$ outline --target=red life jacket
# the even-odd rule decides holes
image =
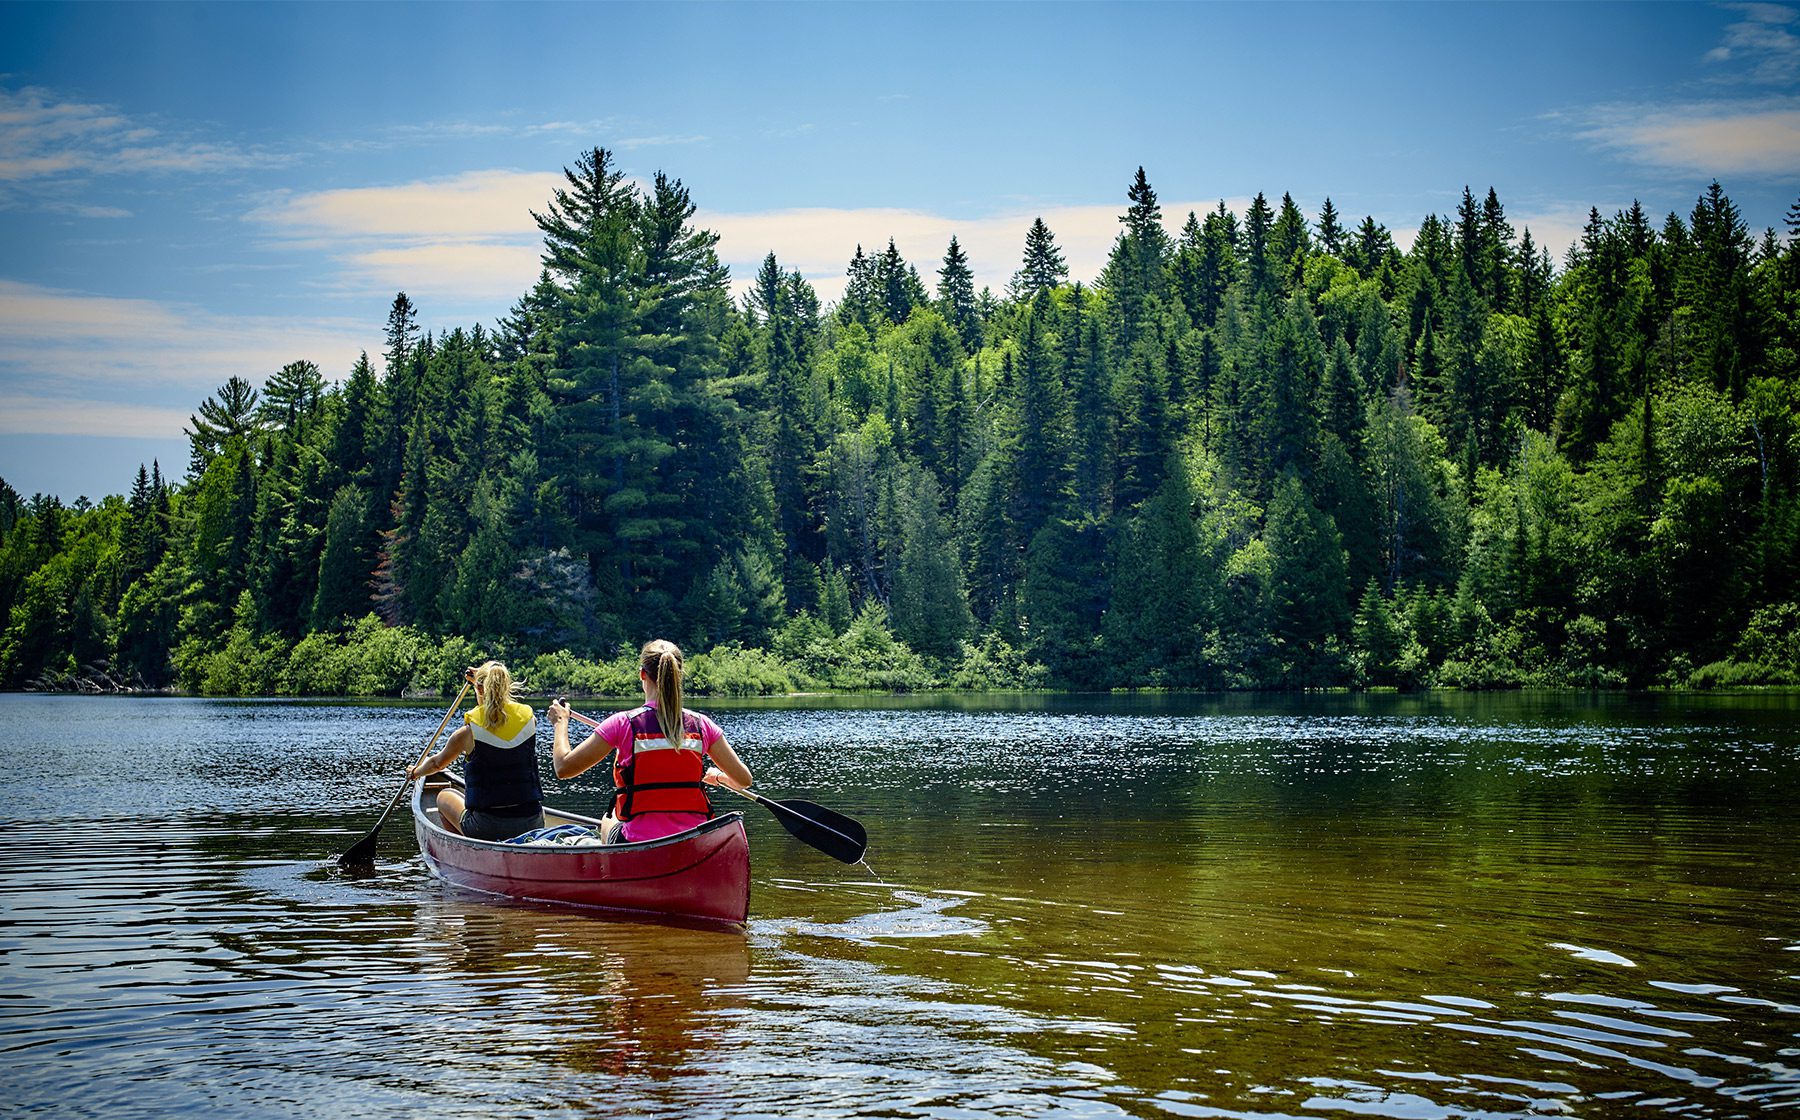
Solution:
[[[701,780],[707,766],[699,721],[691,713],[683,711],[683,744],[671,744],[664,734],[655,708],[645,706],[633,712],[628,719],[633,741],[630,758],[621,764],[614,755],[613,780],[616,789],[612,809],[612,816],[621,822],[647,812],[691,812],[710,816],[711,807]]]

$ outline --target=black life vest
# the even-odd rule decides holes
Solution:
[[[465,714],[465,719],[476,741],[467,756],[464,767],[466,807],[473,810],[509,809],[517,807],[518,815],[529,815],[542,803],[542,790],[536,751],[537,723],[535,714],[527,704],[509,701],[500,724],[491,728],[483,722],[479,707]]]

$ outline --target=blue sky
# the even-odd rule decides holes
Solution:
[[[1800,193],[1800,8],[1789,4],[500,4],[46,4],[0,3],[0,475],[20,491],[94,496],[125,491],[139,463],[158,456],[172,477],[186,469],[185,423],[196,405],[233,373],[260,382],[284,362],[306,357],[339,380],[361,349],[376,354],[392,294],[407,291],[432,329],[495,321],[536,277],[538,242],[530,216],[582,151],[605,145],[634,179],[662,170],[685,181],[740,283],[770,250],[834,299],[853,248],[896,245],[929,279],[953,233],[969,252],[980,283],[1005,284],[1032,218],[1042,214],[1083,280],[1097,273],[1140,163],[1177,226],[1188,210],[1289,192],[1311,217],[1327,195],[1351,222],[1372,214],[1406,243],[1426,213],[1451,213],[1463,187],[1496,188],[1512,222],[1560,254],[1594,205],[1607,215],[1639,198],[1652,214],[1686,213],[1716,176],[1756,230],[1777,226]]]

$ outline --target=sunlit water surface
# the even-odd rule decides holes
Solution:
[[[228,1113],[243,1117],[439,1115],[1262,1117],[1741,1116],[1800,1107],[1800,837],[1795,825],[1800,703],[1793,698],[938,698],[710,705],[770,795],[808,797],[863,820],[871,836],[869,867],[843,867],[788,838],[773,818],[751,806],[753,893],[747,934],[706,932],[491,901],[446,889],[423,868],[404,809],[384,827],[378,875],[346,879],[331,859],[368,830],[441,708],[6,695],[0,708],[0,929],[0,1113],[110,1116]],[[597,807],[594,779],[555,783],[558,804]]]

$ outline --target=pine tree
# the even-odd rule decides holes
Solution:
[[[1245,239],[1245,264],[1249,295],[1253,299],[1274,293],[1279,274],[1279,262],[1271,259],[1270,236],[1274,215],[1263,194],[1259,191],[1246,214],[1244,235]]]
[[[1071,392],[1073,419],[1072,483],[1077,511],[1096,523],[1107,508],[1112,470],[1113,418],[1109,403],[1104,343],[1099,316],[1089,310],[1093,299],[1079,282],[1073,286],[1063,328],[1062,372]]]
[[[940,490],[929,472],[915,469],[902,475],[899,483],[898,555],[893,571],[890,615],[894,634],[917,652],[946,661],[959,655],[962,642],[973,627],[956,551],[943,523]]]
[[[1483,260],[1484,244],[1481,212],[1469,187],[1465,185],[1459,205],[1455,227],[1455,239],[1461,265],[1479,297],[1486,303],[1489,295],[1484,286],[1488,276]]]
[[[120,582],[127,586],[151,570],[161,558],[163,539],[155,508],[155,495],[147,468],[141,463],[126,508],[126,517],[121,529],[120,559],[121,563]]]
[[[1124,229],[1116,240],[1098,284],[1109,293],[1117,322],[1115,334],[1120,352],[1128,353],[1160,311],[1160,302],[1167,293],[1170,241],[1161,223],[1161,208],[1141,166],[1128,190],[1129,207],[1119,220]]]
[[[772,253],[765,260],[751,289],[752,310],[762,318],[758,346],[765,404],[764,430],[759,434],[774,505],[776,536],[785,545],[783,579],[789,601],[804,604],[801,585],[824,555],[818,522],[806,483],[820,449],[820,430],[808,403],[807,385],[817,321],[816,297],[798,273],[784,274]]]
[[[1076,521],[1056,517],[1044,526],[1028,545],[1020,598],[1027,624],[1028,649],[1032,657],[1046,665],[1055,684],[1087,691],[1111,681],[1115,676],[1107,660],[1101,637],[1112,597],[1108,574],[1106,533],[1099,523],[1086,517]]]
[[[345,485],[338,490],[332,499],[325,524],[314,597],[308,608],[308,624],[315,630],[336,628],[367,613],[371,609],[370,582],[375,562],[376,539],[370,530],[366,494],[354,485]]]
[[[1204,219],[1197,268],[1197,306],[1190,309],[1190,318],[1196,326],[1212,328],[1232,285],[1238,281],[1242,271],[1238,251],[1238,231],[1235,217],[1221,201],[1217,209]]]
[[[973,274],[966,257],[954,235],[950,241],[943,265],[939,271],[938,295],[941,312],[944,318],[956,332],[966,350],[972,352],[980,348],[982,340],[981,324],[973,284]]]
[[[1397,683],[1399,662],[1404,634],[1375,578],[1367,581],[1353,619],[1352,630],[1352,643],[1361,667],[1360,674],[1363,683],[1386,687]]]
[[[1753,242],[1737,208],[1715,179],[1696,203],[1690,221],[1692,251],[1686,254],[1679,285],[1682,300],[1692,309],[1689,342],[1696,373],[1735,398],[1743,396],[1749,373],[1761,360],[1761,346],[1749,274],[1754,252]]]
[[[1311,249],[1307,221],[1289,194],[1284,192],[1279,210],[1269,232],[1269,257],[1276,280],[1288,290],[1299,287],[1304,279],[1305,263]]]
[[[1111,410],[1115,417],[1115,476],[1112,489],[1117,509],[1127,510],[1148,498],[1159,486],[1176,440],[1169,396],[1169,374],[1166,349],[1152,336],[1141,337],[1115,373]]]
[[[1510,265],[1514,233],[1494,189],[1490,187],[1482,207],[1480,255],[1481,270],[1479,287],[1491,308],[1502,311],[1512,305],[1514,282]]]
[[[1338,669],[1333,648],[1348,632],[1349,615],[1344,554],[1335,525],[1311,501],[1296,473],[1288,471],[1276,482],[1264,534],[1272,557],[1273,633],[1280,647],[1284,685],[1313,688],[1333,681]]]
[[[875,292],[882,311],[889,321],[898,324],[905,323],[915,307],[925,302],[922,285],[916,273],[898,252],[894,240],[890,238],[886,251],[876,259],[873,274]]]
[[[1012,543],[1021,561],[1026,544],[1050,518],[1064,513],[1070,496],[1072,423],[1066,383],[1045,333],[1044,319],[1049,310],[1049,297],[1042,294],[1027,312],[1021,327],[1017,373],[1017,394],[1005,410],[1000,426],[1001,477],[1007,494]]]
[[[1366,215],[1357,229],[1353,240],[1346,251],[1347,262],[1364,278],[1381,281],[1383,298],[1391,298],[1393,293],[1393,269],[1390,263],[1399,256],[1388,228]]]
[[[1185,468],[1167,472],[1152,496],[1125,523],[1115,545],[1109,601],[1101,621],[1106,666],[1113,671],[1101,679],[1110,684],[1204,689],[1220,685],[1206,648],[1219,617],[1219,576],[1224,568],[1221,540],[1210,533],[1211,523],[1200,515],[1202,498]]]
[[[372,427],[378,402],[379,388],[366,351],[360,354],[339,395],[337,412],[326,452],[336,482],[340,485],[350,481],[366,481],[371,474],[372,445],[377,442]]]
[[[390,379],[409,366],[419,337],[417,310],[404,291],[397,293],[391,306],[385,334],[387,347],[384,352],[387,375]]]
[[[260,405],[255,414],[260,425],[283,433],[295,442],[304,442],[320,417],[324,401],[324,381],[318,366],[310,361],[300,360],[288,364],[271,376],[265,384]]]
[[[1051,232],[1041,217],[1036,217],[1027,233],[1021,269],[1013,276],[1009,289],[1010,297],[1019,303],[1030,303],[1039,293],[1055,289],[1068,275],[1068,268]]]
[[[1211,325],[1212,317],[1207,314],[1206,302],[1208,294],[1204,270],[1205,238],[1204,230],[1195,213],[1190,210],[1170,264],[1170,278],[1171,288],[1187,314],[1189,322],[1195,326],[1206,327]]]
[[[847,269],[848,278],[844,295],[838,306],[838,317],[841,324],[857,323],[869,331],[876,329],[879,306],[874,276],[874,262],[864,254],[863,249],[859,242]]]
[[[553,446],[553,468],[570,488],[578,545],[596,571],[609,573],[601,587],[616,610],[633,581],[620,523],[641,507],[641,493],[628,477],[628,468],[636,466],[626,402],[639,388],[647,372],[635,349],[643,260],[637,233],[640,199],[604,149],[593,149],[564,172],[566,185],[555,190],[545,212],[532,215],[544,237],[544,267],[556,285],[558,303],[557,349],[567,365],[552,372],[549,394],[557,409],[560,437]],[[414,547],[425,548],[429,542],[415,539]]]
[[[1328,195],[1322,203],[1317,224],[1317,230],[1320,248],[1326,253],[1341,258],[1344,254],[1346,232],[1340,221],[1339,216]]]
[[[717,234],[693,225],[697,209],[682,182],[657,173],[640,209],[638,238],[644,257],[634,348],[642,365],[643,389],[625,404],[634,460],[645,465],[636,476],[645,499],[636,516],[619,528],[633,542],[627,566],[637,581],[633,594],[682,599],[696,575],[722,560],[736,542],[753,533],[732,480],[737,467],[729,430],[729,404],[713,386],[723,367],[719,342],[730,301],[727,272],[716,255]]]
[[[195,478],[201,477],[213,460],[232,440],[244,440],[254,428],[259,394],[246,379],[233,375],[190,416],[189,425],[184,431],[191,444],[190,475]]]
[[[1325,350],[1304,292],[1295,292],[1265,339],[1266,364],[1269,374],[1269,397],[1266,403],[1267,415],[1260,420],[1259,427],[1265,434],[1267,473],[1276,474],[1290,470],[1304,474],[1314,464],[1318,437],[1318,414],[1314,406],[1325,369]]]

